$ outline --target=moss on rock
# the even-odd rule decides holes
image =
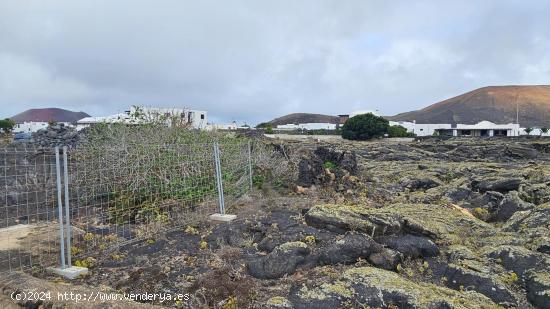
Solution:
[[[492,226],[465,213],[457,208],[438,205],[420,204],[395,204],[380,208],[371,208],[351,205],[326,204],[315,206],[307,212],[306,219],[308,224],[323,228],[345,230],[355,230],[367,233],[371,235],[390,235],[403,232],[422,235],[437,239],[441,239],[455,242],[474,234],[492,235],[496,232]]]
[[[297,291],[295,301],[298,309],[304,304],[326,308],[328,304],[339,305],[349,300],[353,299],[363,304],[373,307],[388,307],[392,305],[423,308],[446,304],[456,308],[499,308],[490,299],[478,293],[469,291],[458,291],[426,283],[416,283],[403,278],[395,273],[371,267],[363,267],[346,270],[338,280],[332,283],[326,283],[314,288],[309,288],[304,285]]]

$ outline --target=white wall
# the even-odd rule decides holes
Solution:
[[[547,137],[550,136],[550,131],[546,133],[542,133],[542,131],[538,128],[534,128],[528,135],[525,131],[526,128],[519,128],[519,135],[539,136],[543,136]]]
[[[393,121],[389,121],[389,126],[396,126],[398,125],[406,128],[408,132],[413,133],[417,136],[429,136],[433,135],[436,129],[442,129],[451,128],[451,124],[418,124],[413,122],[399,121],[400,122]]]
[[[184,123],[189,123],[194,129],[204,129],[207,125],[207,112],[204,111],[176,108],[139,107],[133,107],[129,112],[106,116],[96,117],[87,117],[78,121],[77,129],[79,130],[95,123],[116,123],[137,124],[152,121],[158,121],[161,117],[178,118]],[[138,108],[141,113],[143,113],[142,118],[135,118],[131,116],[135,114]],[[166,119],[166,124],[171,125],[170,119]]]
[[[22,132],[27,132],[31,133],[36,132],[41,129],[46,129],[48,126],[48,122],[25,122],[23,123],[19,123],[15,125],[14,130],[15,133]],[[66,126],[72,126],[72,124],[70,123],[62,123]]]

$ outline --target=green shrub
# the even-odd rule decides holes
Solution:
[[[396,126],[390,126],[388,129],[388,133],[389,137],[413,137],[416,135],[413,133],[407,132],[407,130],[405,127],[398,125],[394,125]]]
[[[385,119],[381,117],[375,115],[371,113],[366,114],[358,115],[351,118],[347,120],[342,129],[342,138],[350,140],[367,140],[378,137],[381,137],[388,132],[389,122]]]
[[[323,167],[326,169],[330,169],[328,170],[335,171],[333,170],[337,169],[337,165],[334,163],[330,161],[326,161],[325,163],[324,161]]]
[[[10,119],[7,118],[3,120],[0,120],[0,132],[7,133],[8,133],[12,132],[15,126],[15,122]]]

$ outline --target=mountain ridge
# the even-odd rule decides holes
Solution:
[[[40,108],[38,109],[29,109],[10,118],[12,120],[17,123],[28,122],[48,122],[52,121],[57,122],[70,122],[72,123],[86,117],[90,117],[90,115],[84,112],[75,112],[59,108]]]
[[[516,111],[519,111],[519,122],[522,127],[550,127],[550,85],[508,85],[506,86],[489,86],[476,89],[454,97],[438,102],[421,109],[386,117],[390,120],[401,121],[415,121],[419,123],[455,123],[474,124],[484,120],[501,124],[516,123]]]

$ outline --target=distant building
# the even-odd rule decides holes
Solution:
[[[245,123],[238,125],[236,121],[226,124],[208,124],[205,129],[209,131],[220,130],[244,130],[251,129],[250,126]]]
[[[336,124],[330,123],[304,123],[302,124],[293,124],[277,125],[276,129],[279,130],[335,130],[337,126]]]
[[[389,121],[389,126],[401,126],[407,129],[407,132],[413,133],[417,136],[429,136],[434,135],[435,132],[440,129],[448,129],[453,126],[450,124],[417,124],[416,122],[396,121]]]
[[[460,124],[452,125],[451,128],[444,128],[435,130],[441,135],[448,136],[469,136],[478,137],[505,136],[520,136],[520,128],[519,124],[495,124],[491,122],[487,121],[482,121],[478,123],[471,125],[464,124]]]
[[[135,125],[145,123],[149,123],[157,121],[165,121],[167,126],[176,125],[189,125],[193,128],[198,129],[204,129],[207,124],[207,112],[203,111],[180,108],[138,107],[132,107],[132,109],[123,113],[106,116],[96,117],[88,117],[81,119],[77,122],[77,130],[79,130],[89,126],[92,124],[105,123],[119,123],[131,125]]]

